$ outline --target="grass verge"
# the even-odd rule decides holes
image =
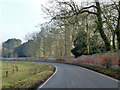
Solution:
[[[3,90],[7,88],[11,89],[11,90],[15,88],[20,89],[22,88],[29,89],[33,88],[34,89],[39,85],[41,84],[53,74],[55,70],[55,67],[54,66],[40,63],[30,62],[20,62],[16,61],[18,62],[12,61],[3,61],[2,66],[2,88]]]
[[[82,67],[95,71],[106,75],[116,79],[119,80],[120,80],[120,69],[116,69],[110,68],[109,69],[97,66],[94,66],[86,64],[78,64],[80,65],[76,65]],[[75,64],[74,63],[74,65],[75,65]]]

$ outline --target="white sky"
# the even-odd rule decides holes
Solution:
[[[5,41],[10,38],[14,38],[21,39],[24,43],[24,38],[27,33],[31,33],[35,31],[39,31],[39,28],[34,26],[38,25],[40,23],[42,23],[46,21],[42,18],[45,17],[41,14],[43,14],[41,10],[41,4],[45,5],[44,4],[48,1],[46,0],[0,0],[0,43],[4,42]]]

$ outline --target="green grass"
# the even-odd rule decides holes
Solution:
[[[36,86],[41,84],[42,83],[49,77],[53,74],[55,68],[51,65],[44,64],[40,63],[30,62],[23,62],[7,61],[3,61],[2,66],[2,86],[3,90],[5,88],[27,88],[27,89],[31,88],[35,88]],[[8,71],[8,75],[6,78],[6,71]],[[15,70],[17,70],[16,66],[17,68],[18,66],[18,71]],[[14,73],[13,71],[14,68]]]

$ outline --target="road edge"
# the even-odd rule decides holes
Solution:
[[[86,70],[97,74],[110,79],[117,82],[120,82],[120,81],[107,75],[97,72],[93,70],[92,70],[82,67],[82,68]]]
[[[118,82],[120,83],[120,80],[112,77],[106,74],[96,71],[93,69],[92,69],[79,65],[68,63],[64,63],[62,64],[67,64],[80,67],[87,70],[100,75],[108,78]]]
[[[53,65],[55,67],[55,71],[45,82],[36,89],[36,90],[40,90],[52,77],[57,73],[57,66]]]

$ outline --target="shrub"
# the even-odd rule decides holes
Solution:
[[[108,56],[103,56],[102,60],[101,61],[101,65],[107,68],[110,68],[111,66],[111,58]]]
[[[61,58],[60,58],[55,59],[59,62],[65,62],[65,59]]]
[[[103,53],[99,53],[99,55],[103,55]]]
[[[112,53],[112,51],[108,51],[108,53]]]

